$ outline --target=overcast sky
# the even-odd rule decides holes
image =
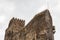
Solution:
[[[42,11],[46,9],[49,9],[50,11],[51,16],[52,14],[53,22],[54,27],[55,25],[56,31],[56,32],[54,36],[56,37],[53,39],[58,40],[60,39],[60,24],[59,26],[60,22],[60,17],[59,19],[60,15],[60,0],[0,0],[0,40],[4,40],[5,31],[8,26],[8,24],[11,18],[14,17],[21,19],[24,19],[26,21],[26,25],[33,17],[33,16]]]

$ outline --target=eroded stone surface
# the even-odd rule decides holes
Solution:
[[[25,27],[25,21],[24,20],[20,20],[15,18],[12,18],[7,29],[6,28],[5,39],[3,40],[54,40],[54,36],[55,30],[54,26],[52,24],[52,20],[49,10],[44,10],[43,12],[39,13],[33,17],[33,18]]]

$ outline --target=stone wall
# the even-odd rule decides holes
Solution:
[[[54,36],[55,30],[54,26],[52,24],[52,20],[49,10],[44,10],[43,12],[39,13],[33,17],[33,18],[25,27],[25,21],[24,20],[20,20],[16,18],[12,18],[9,24],[9,26],[6,31],[5,36],[5,40],[54,40]]]

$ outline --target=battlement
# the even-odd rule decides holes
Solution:
[[[9,26],[13,25],[12,24],[21,26],[22,28],[25,24],[25,20],[23,20],[16,18],[13,17],[10,21]]]

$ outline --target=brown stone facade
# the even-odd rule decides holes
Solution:
[[[54,40],[55,27],[52,25],[52,20],[49,10],[47,10],[49,9],[45,10],[40,13],[39,13],[33,17],[33,18],[25,27],[25,20],[21,20],[16,18],[12,18],[10,21],[8,28],[6,30],[5,35],[5,39],[3,40]]]

